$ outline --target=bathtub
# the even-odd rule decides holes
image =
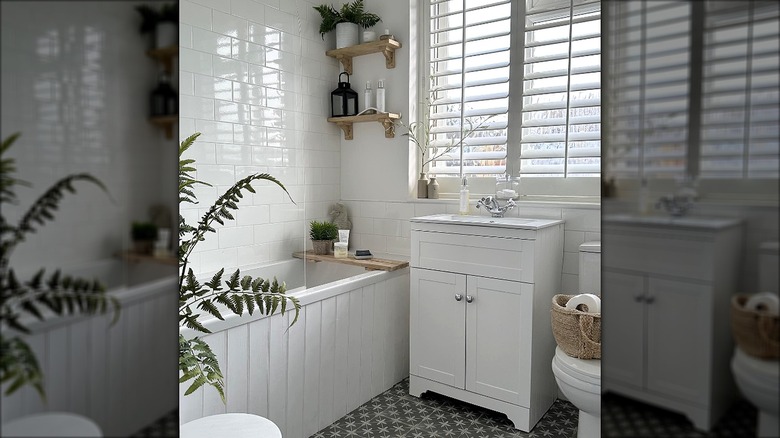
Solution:
[[[2,423],[23,416],[46,411],[66,411],[89,417],[99,424],[105,436],[129,436],[176,408],[177,355],[176,318],[178,300],[176,266],[147,263],[129,263],[109,259],[81,267],[63,269],[63,273],[89,278],[98,278],[121,304],[120,318],[115,325],[110,325],[112,315],[53,317],[41,322],[34,319],[28,325],[32,332],[27,338],[44,372],[45,389],[48,403],[44,405],[37,393],[29,387],[2,398]]]
[[[187,396],[183,395],[190,382],[180,385],[180,422],[185,423],[204,416],[230,412],[242,412],[256,414],[270,419],[279,426],[285,438],[305,438],[315,433],[408,376],[409,339],[409,268],[391,272],[365,270],[359,267],[327,262],[310,262],[295,259],[243,271],[244,274],[285,281],[289,295],[297,297],[302,307],[298,322],[288,329],[293,314],[266,316],[257,314],[240,316],[224,313],[225,320],[202,317],[201,321],[213,333],[204,334],[185,328],[179,330],[186,337],[199,336],[209,344],[219,360],[225,379],[226,405],[212,387],[204,387]]]

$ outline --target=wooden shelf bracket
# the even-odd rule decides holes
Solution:
[[[401,43],[395,40],[391,39],[387,40],[372,41],[354,46],[326,51],[326,55],[337,59],[342,65],[345,71],[351,75],[353,71],[353,65],[352,60],[354,57],[374,53],[381,53],[385,56],[387,70],[395,68],[395,50],[402,48]]]
[[[353,123],[368,122],[379,122],[383,127],[385,138],[394,138],[395,134],[395,121],[401,118],[400,114],[392,113],[378,113],[374,114],[368,114],[355,116],[339,117],[334,117],[328,118],[328,121],[334,123],[341,128],[344,133],[345,140],[353,140]]]

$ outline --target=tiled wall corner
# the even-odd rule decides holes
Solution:
[[[307,221],[327,219],[327,207],[340,199],[340,135],[337,128],[326,122],[329,112],[329,96],[337,70],[336,61],[325,56],[326,47],[317,31],[319,17],[309,1],[249,0],[216,1],[208,0],[181,0],[181,16],[181,138],[195,131],[203,133],[187,155],[197,160],[197,178],[216,185],[216,192],[203,191],[200,205],[182,208],[186,218],[200,217],[216,196],[238,180],[254,173],[268,173],[283,183],[290,196],[275,184],[259,181],[254,186],[258,192],[243,199],[235,221],[228,222],[218,230],[214,245],[199,246],[193,260],[196,271],[204,272],[230,265],[241,267],[288,259],[292,253],[309,247]]]

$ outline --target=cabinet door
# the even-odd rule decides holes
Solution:
[[[466,301],[466,275],[415,268],[411,268],[410,341],[410,373],[418,376],[463,389],[465,384],[465,323]],[[460,302],[456,298],[456,294],[461,296]]]
[[[710,315],[712,312],[710,287],[705,284],[668,280],[649,277],[647,316],[647,389],[667,395],[704,404],[708,398],[710,369],[711,321]],[[610,322],[613,313],[608,313]],[[727,320],[718,323],[729,324]]]
[[[467,303],[466,322],[467,333],[466,350],[466,389],[489,397],[524,406],[530,406],[530,387],[533,285],[524,283],[472,276],[467,276],[468,296],[473,298],[473,302]]]
[[[602,376],[605,381],[631,385],[639,389],[643,389],[645,314],[645,276],[633,275],[602,269],[602,276],[602,338]]]

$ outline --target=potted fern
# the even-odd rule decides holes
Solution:
[[[371,13],[365,11],[363,0],[355,0],[345,4],[338,10],[331,5],[323,5],[313,7],[320,13],[322,20],[319,31],[323,39],[325,34],[336,29],[336,49],[353,46],[358,44],[358,36],[360,27],[367,29],[377,24],[381,19],[378,15]]]
[[[8,384],[5,395],[10,395],[25,385],[31,385],[45,401],[43,374],[35,354],[22,335],[31,333],[24,316],[31,316],[43,322],[49,315],[96,314],[114,310],[114,323],[118,319],[120,306],[115,297],[106,294],[103,285],[96,279],[87,279],[64,275],[58,269],[47,275],[44,268],[39,269],[30,279],[21,279],[10,265],[12,251],[29,236],[54,218],[54,214],[67,193],[75,193],[74,183],[90,183],[109,193],[102,182],[88,173],[70,174],[56,182],[34,201],[16,225],[9,222],[0,214],[0,382]],[[26,182],[15,178],[15,161],[6,155],[10,147],[19,136],[18,132],[4,140],[0,146],[0,203],[3,207],[0,212],[5,212],[8,204],[19,204],[14,186],[31,186]]]
[[[143,254],[147,255],[152,253],[153,246],[158,234],[158,230],[155,224],[147,222],[132,222],[131,229],[131,237],[133,244],[133,251],[138,254]]]
[[[238,181],[218,198],[195,225],[191,225],[179,214],[179,322],[181,326],[206,334],[211,332],[198,319],[205,314],[224,320],[222,313],[228,311],[238,315],[258,313],[270,316],[279,311],[284,315],[290,304],[295,313],[291,326],[298,320],[300,305],[296,298],[286,295],[286,285],[277,281],[244,275],[237,268],[227,279],[223,279],[225,268],[220,269],[208,282],[201,283],[193,269],[188,266],[189,258],[197,244],[205,239],[208,234],[216,232],[214,226],[234,219],[232,212],[238,210],[238,205],[245,192],[255,193],[252,183],[259,180],[269,181],[276,184],[290,196],[283,184],[268,173],[250,175]],[[188,339],[179,334],[179,359],[180,383],[191,382],[184,396],[207,384],[215,388],[225,403],[224,380],[217,358],[207,343],[198,337]],[[192,188],[196,185],[212,185],[193,178],[191,173],[195,171],[193,160],[181,158],[201,133],[196,132],[181,143],[179,149],[179,202],[197,204],[197,198]]]
[[[338,226],[333,223],[325,221],[321,222],[317,221],[312,221],[310,224],[310,237],[312,241],[314,253],[318,255],[326,255],[331,253],[333,243],[338,237]]]

